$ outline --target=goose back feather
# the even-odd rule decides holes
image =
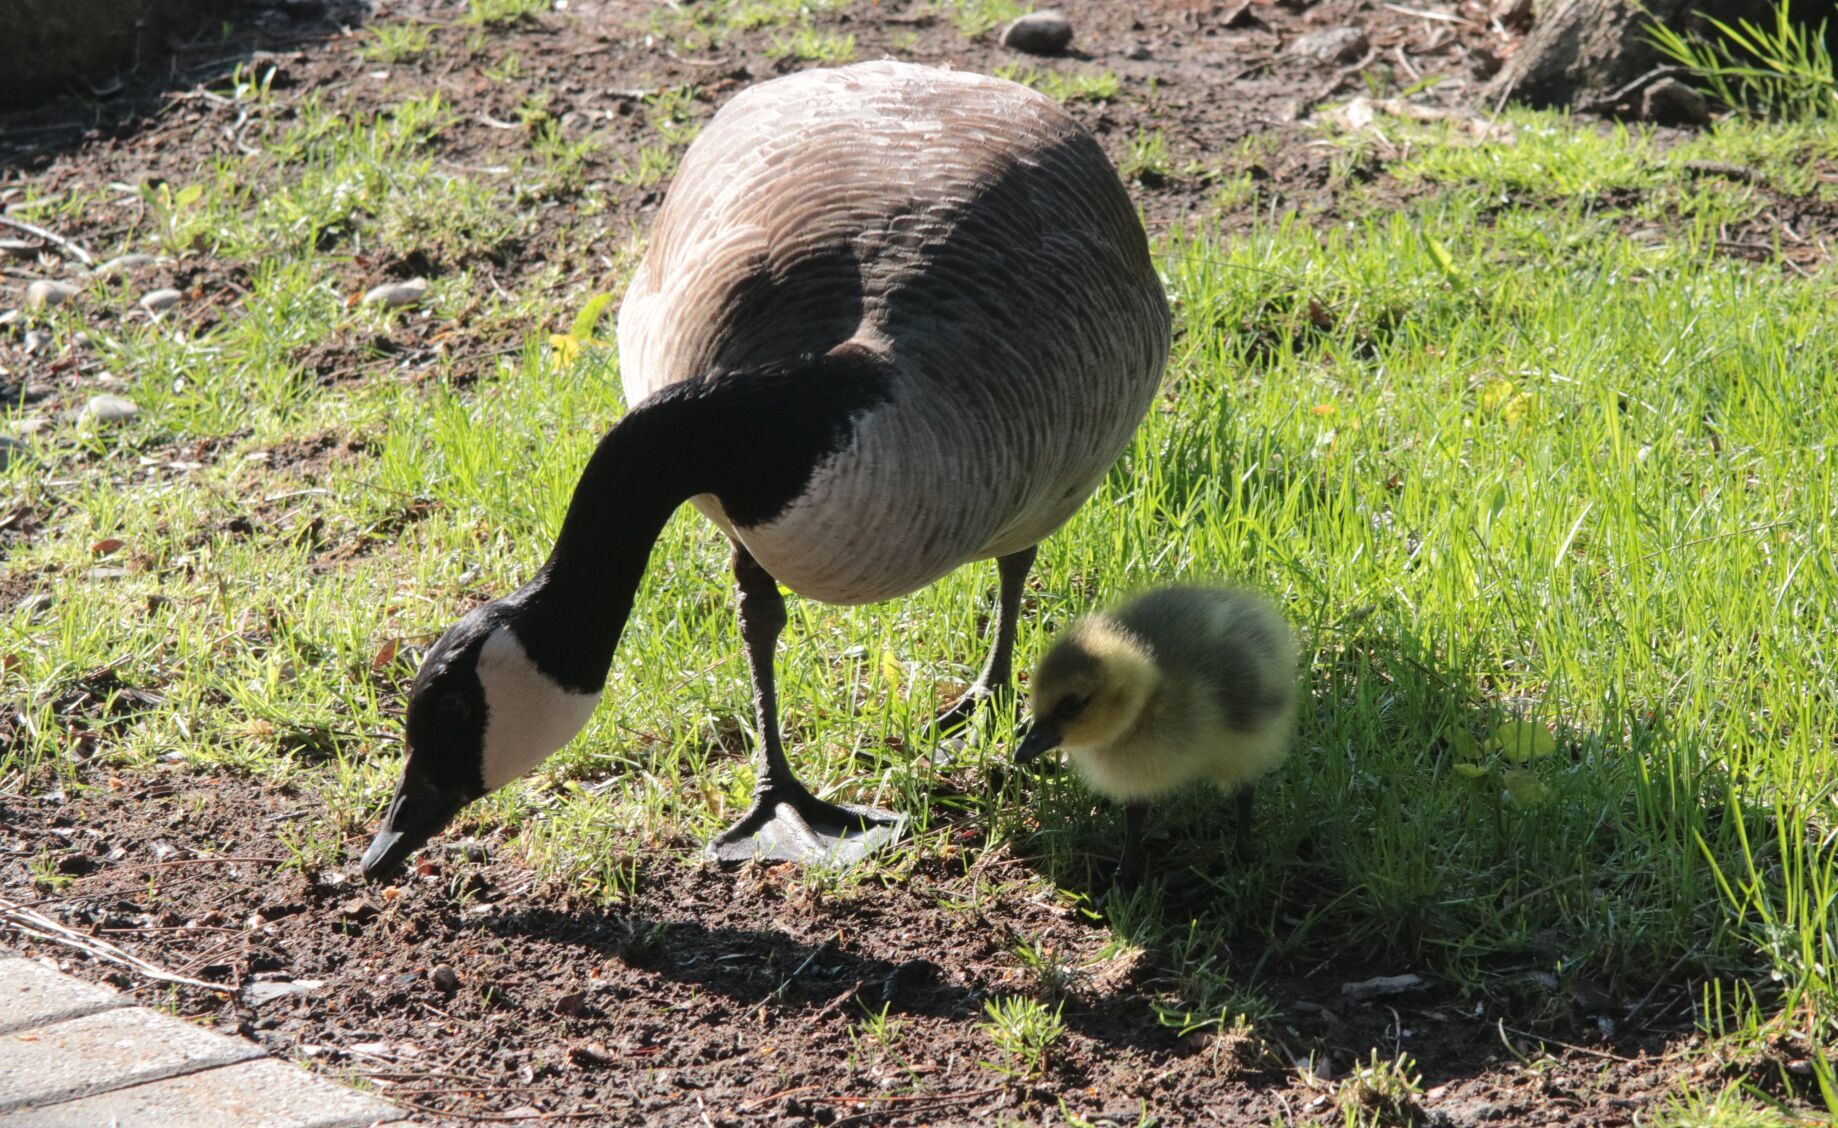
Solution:
[[[688,380],[758,379],[758,373],[816,358],[849,357],[845,370],[883,385],[852,417],[847,434],[813,467],[801,493],[771,517],[750,524],[731,519],[711,493],[692,500],[780,581],[807,596],[841,604],[876,601],[915,591],[964,563],[1033,546],[1071,516],[1121,453],[1153,398],[1168,351],[1171,319],[1141,223],[1116,174],[1091,136],[1052,101],[1020,85],[984,76],[889,62],[804,72],[749,88],[724,106],[687,151],[621,309],[618,334],[625,391],[633,405]],[[791,403],[784,411],[825,411],[830,405]]]

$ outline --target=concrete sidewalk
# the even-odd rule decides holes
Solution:
[[[0,949],[0,1126],[7,1128],[87,1128],[98,1125],[222,1128],[238,1124],[279,1128],[359,1128],[408,1124],[391,1105],[263,1054],[254,1043],[216,1033],[131,1003],[124,995],[68,977],[35,960],[12,956]]]

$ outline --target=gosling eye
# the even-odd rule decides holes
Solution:
[[[1081,714],[1088,705],[1090,700],[1089,695],[1074,695],[1063,697],[1054,711],[1055,718],[1062,721],[1066,721],[1074,719]]]

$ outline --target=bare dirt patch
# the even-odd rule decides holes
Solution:
[[[902,881],[842,889],[806,882],[789,867],[724,870],[663,860],[686,844],[633,844],[633,893],[610,907],[574,902],[540,886],[501,839],[444,841],[392,888],[362,887],[343,873],[289,870],[275,832],[310,820],[317,795],[171,767],[143,779],[98,778],[82,793],[6,799],[2,895],[134,951],[168,970],[231,988],[230,998],[178,988],[178,1010],[335,1075],[366,1079],[407,1110],[437,1118],[556,1114],[643,1123],[966,1123],[1001,1114],[1031,1122],[1109,1114],[1131,1124],[1145,1105],[1166,1124],[1337,1117],[1327,1084],[1378,1054],[1410,1053],[1422,1067],[1426,1111],[1443,1123],[1624,1125],[1665,1098],[1681,1067],[1668,1053],[1683,1031],[1662,1029],[1612,1038],[1553,986],[1553,1009],[1571,1013],[1532,1032],[1438,980],[1362,1000],[1345,985],[1405,970],[1334,963],[1262,968],[1254,945],[1226,952],[1231,967],[1280,1008],[1255,1042],[1212,1028],[1183,1036],[1156,1012],[1171,988],[1162,951],[1107,953],[1110,929],[1064,901],[1015,896],[972,900],[978,879],[1029,860],[991,852],[968,875],[961,856],[928,860]],[[987,999],[1030,994],[1062,1006],[1066,1032],[1037,1074],[1003,1075],[1003,1056],[980,1028]],[[1018,965],[1012,951],[1025,942],[1080,970],[1056,995]],[[168,990],[78,956],[69,968],[160,1002]],[[863,1018],[886,1009],[897,1031],[885,1046],[869,1033]],[[37,952],[66,960],[72,953],[41,944]]]

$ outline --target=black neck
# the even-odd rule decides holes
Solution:
[[[602,439],[581,475],[549,557],[531,581],[510,598],[512,629],[541,670],[569,688],[589,693],[601,689],[656,540],[671,515],[689,498],[704,493],[716,495],[733,524],[742,529],[772,520],[803,494],[815,469],[850,441],[856,418],[889,398],[887,374],[878,362],[847,346],[827,355],[769,369],[704,377],[669,386],[636,406]]]

